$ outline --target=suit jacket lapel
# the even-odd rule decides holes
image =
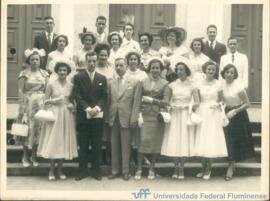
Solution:
[[[92,86],[92,84],[89,76],[87,72],[85,71],[84,71],[82,76],[84,76],[82,78],[84,79],[82,79],[84,83],[84,86],[88,88],[90,90]]]

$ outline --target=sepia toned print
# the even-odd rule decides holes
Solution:
[[[188,2],[182,1],[169,4],[165,2],[100,2],[96,4],[81,1],[61,2],[44,1],[24,2],[6,1],[2,3],[1,33],[8,33],[2,37],[1,67],[1,199],[8,200],[177,200],[269,200],[269,45],[269,2],[261,0],[248,4],[242,1],[230,3],[223,1]],[[27,127],[27,137],[18,136],[18,126]]]

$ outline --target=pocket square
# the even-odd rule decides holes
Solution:
[[[97,85],[101,86],[104,84],[102,83],[100,83]]]

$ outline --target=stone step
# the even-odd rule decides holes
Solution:
[[[22,147],[17,145],[8,145],[7,152],[7,162],[12,163],[20,162],[21,161],[22,153]],[[255,146],[255,157],[250,161],[249,159],[248,162],[253,162],[260,163],[261,161],[261,147],[257,146],[256,148]],[[157,162],[161,162],[163,163],[170,162],[172,159],[168,157],[164,156],[160,156],[157,158]],[[200,159],[197,157],[190,157],[192,158],[187,158],[187,161],[196,162],[198,162]],[[105,156],[106,154],[105,149],[103,146],[102,153],[102,161],[105,161]],[[218,158],[214,160],[218,162],[225,162],[228,160],[225,158]],[[48,160],[43,158],[39,158],[39,161],[42,162],[48,162]],[[77,159],[74,159],[73,162],[77,162]],[[102,162],[105,164],[106,164],[106,162]]]
[[[49,168],[49,163],[42,163],[37,167],[32,167],[24,168],[21,163],[7,163],[7,175],[10,176],[47,176]],[[258,163],[236,163],[236,170],[235,175],[242,176],[261,176],[261,165]],[[174,168],[174,164],[172,163],[156,163],[155,169],[157,174],[162,176],[166,176],[170,177],[172,173]],[[187,162],[185,165],[185,175],[190,176],[195,176],[201,169],[201,163],[193,163]],[[212,176],[223,176],[226,172],[227,167],[227,163],[213,163],[212,168]],[[63,168],[64,166],[64,172],[69,176],[75,176],[78,172],[78,164],[68,162],[70,163],[64,163]],[[111,172],[111,167],[106,165],[101,166],[101,171],[103,176],[109,175]],[[148,165],[143,165],[143,174],[146,175],[148,170]],[[135,166],[131,164],[130,171],[133,176],[135,173]]]

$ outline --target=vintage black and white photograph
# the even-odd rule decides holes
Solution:
[[[1,169],[1,200],[269,200],[269,2],[265,0],[249,1],[216,1],[126,2],[48,1],[5,1],[1,3]]]

